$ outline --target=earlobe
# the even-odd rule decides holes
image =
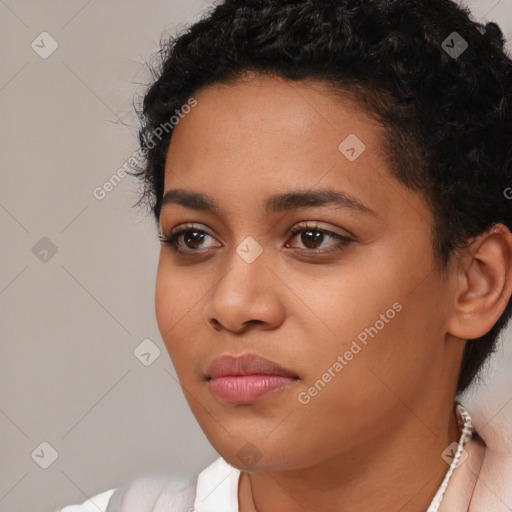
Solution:
[[[496,224],[487,231],[476,237],[468,248],[464,249],[458,261],[457,276],[457,289],[454,298],[454,311],[449,323],[449,332],[454,336],[464,339],[474,339],[485,335],[497,321],[505,309],[510,299],[512,292],[512,235],[508,228],[502,224]]]

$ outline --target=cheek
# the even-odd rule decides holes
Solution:
[[[170,328],[171,319],[173,315],[174,301],[174,292],[172,289],[170,279],[167,277],[163,267],[162,260],[160,261],[157,272],[155,291],[155,313],[158,326],[161,334],[165,341],[164,333]]]
[[[378,265],[362,262],[355,268],[348,271],[341,271],[338,276],[331,276],[319,285],[318,282],[308,295],[308,302],[319,316],[330,329],[332,335],[330,337],[336,345],[332,348],[341,349],[359,336],[364,342],[366,329],[371,328],[377,322],[378,332],[384,332],[389,323],[395,320],[399,306],[393,308],[393,304],[401,300],[400,285],[396,271],[392,268],[381,269]],[[385,316],[384,320],[381,319],[381,314]]]
[[[174,363],[175,350],[180,344],[173,341],[179,339],[180,331],[183,327],[186,312],[183,293],[180,293],[180,285],[175,275],[169,267],[161,258],[159,263],[156,280],[155,293],[155,313],[157,323],[162,339]]]
[[[309,297],[312,308],[329,328],[330,333],[315,345],[315,358],[310,358],[309,376],[314,380],[329,368],[339,355],[344,356],[350,369],[343,372],[350,387],[356,382],[364,382],[366,387],[381,386],[376,377],[368,373],[368,367],[380,376],[401,386],[405,379],[414,379],[414,367],[420,373],[434,355],[432,339],[441,337],[442,317],[438,310],[442,305],[442,285],[432,272],[431,261],[422,253],[397,256],[398,252],[390,248],[378,255],[361,257],[350,267],[351,271],[340,273],[340,277],[325,282],[323,286],[312,286]],[[312,323],[306,328],[313,332]],[[311,347],[305,347],[305,351],[312,352]]]
[[[190,336],[197,333],[199,322],[203,320],[202,309],[204,307],[205,293],[200,281],[186,277],[185,273],[180,274],[178,269],[174,268],[166,259],[161,257],[157,272],[155,290],[155,315],[160,334],[175,369],[180,375],[189,368],[197,364],[197,355],[201,353],[200,346],[201,337]]]

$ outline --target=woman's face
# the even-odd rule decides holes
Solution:
[[[193,95],[198,103],[175,127],[166,160],[164,203],[159,224],[163,236],[185,229],[171,244],[162,244],[156,284],[156,312],[159,328],[192,411],[214,448],[232,465],[253,471],[307,467],[346,453],[363,455],[366,449],[405,424],[414,422],[427,438],[435,425],[440,397],[453,394],[461,344],[446,343],[452,280],[435,270],[431,238],[431,215],[423,200],[392,177],[382,148],[382,129],[354,104],[332,96],[319,83],[290,82],[277,78],[252,77],[243,84],[210,86]],[[283,371],[256,360],[240,356],[259,356],[278,365]],[[187,194],[208,195],[205,202]]]

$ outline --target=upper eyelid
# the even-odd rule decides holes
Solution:
[[[318,221],[313,221],[313,225],[309,225],[310,221],[300,221],[287,230],[287,233],[291,233],[295,232],[299,230],[306,230],[304,229],[316,230],[322,232],[330,233],[347,238],[355,236],[347,230],[342,228],[337,228],[343,230],[347,234],[339,233],[333,228],[326,227],[319,225]]]

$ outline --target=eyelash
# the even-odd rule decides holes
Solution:
[[[328,254],[338,252],[343,250],[345,246],[354,241],[354,240],[334,232],[322,228],[318,228],[316,224],[314,226],[310,226],[305,223],[298,224],[298,226],[287,231],[288,235],[293,238],[301,232],[312,231],[327,235],[339,242],[334,247],[326,250],[308,249],[298,249],[300,252],[310,254]],[[176,241],[180,236],[189,231],[193,231],[210,236],[207,232],[192,225],[185,225],[175,232],[165,236],[159,235],[160,242],[170,247],[177,254],[185,257],[203,254],[208,251],[195,250],[193,249],[184,251],[178,248]]]

